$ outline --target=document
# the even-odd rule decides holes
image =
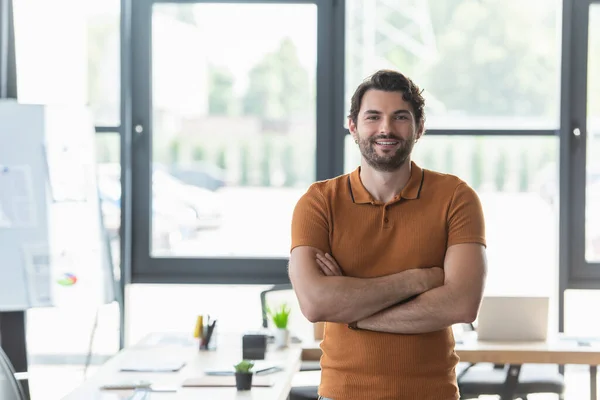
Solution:
[[[91,171],[90,164],[86,157],[90,153],[87,149],[83,149],[78,146],[69,146],[59,143],[54,143],[45,146],[45,150],[49,181],[53,200],[56,202],[85,202],[88,200],[89,182],[93,182],[90,175]]]
[[[35,226],[36,222],[36,207],[32,184],[31,171],[31,167],[24,165],[14,166],[0,165],[0,228],[18,228]]]
[[[24,245],[23,248],[26,270],[27,287],[29,302],[31,307],[47,307],[53,305],[52,290],[52,271],[51,258],[48,247],[44,245]]]

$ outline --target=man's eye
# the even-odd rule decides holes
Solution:
[[[375,120],[379,118],[376,116],[368,116],[367,119],[370,120]]]

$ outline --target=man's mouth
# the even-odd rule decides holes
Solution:
[[[388,139],[382,139],[380,140],[376,140],[374,143],[378,146],[382,148],[392,148],[398,145],[399,143],[399,141],[398,140]]]

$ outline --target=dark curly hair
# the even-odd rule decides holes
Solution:
[[[412,80],[401,73],[391,70],[380,70],[375,73],[363,81],[357,88],[351,99],[350,115],[348,117],[356,124],[363,96],[366,92],[371,89],[389,92],[401,92],[404,100],[411,104],[415,114],[415,120],[420,124],[424,123],[425,119],[424,106],[425,102],[422,95],[422,91]]]

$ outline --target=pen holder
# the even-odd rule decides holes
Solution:
[[[214,324],[211,330],[210,326],[200,335],[199,340],[199,351],[212,351],[216,350],[217,346],[217,328]]]

